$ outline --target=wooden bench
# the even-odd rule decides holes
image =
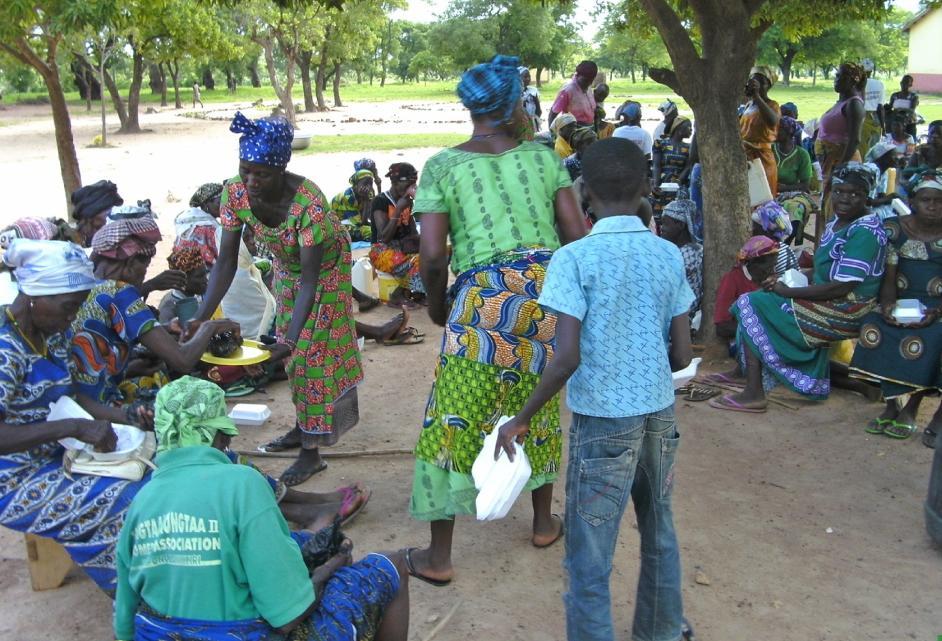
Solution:
[[[24,538],[32,589],[36,591],[55,589],[61,586],[73,563],[71,557],[61,545],[52,539],[41,537],[31,534],[25,534]]]

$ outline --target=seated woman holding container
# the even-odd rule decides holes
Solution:
[[[922,400],[931,392],[942,390],[942,232],[942,171],[926,171],[914,178],[909,189],[912,215],[884,220],[889,241],[886,272],[880,292],[880,308],[863,319],[859,340],[850,365],[851,375],[879,383],[886,403],[884,411],[866,427],[866,432],[905,440],[917,431],[916,416]],[[931,448],[942,425],[942,408],[939,408],[925,429],[923,442]],[[904,300],[915,310],[907,317],[896,306]]]
[[[828,357],[830,343],[858,336],[862,319],[876,307],[885,260],[887,236],[880,219],[868,211],[867,199],[873,184],[873,173],[859,163],[853,162],[836,167],[832,175],[831,199],[836,218],[827,225],[815,255],[812,284],[804,287],[789,287],[773,277],[763,283],[764,290],[742,295],[731,309],[737,320],[737,349],[740,367],[735,370],[706,377],[717,382],[734,383],[745,375],[745,388],[742,392],[713,399],[709,405],[720,409],[753,413],[766,411],[766,391],[778,383],[812,399],[825,399],[830,391]]]

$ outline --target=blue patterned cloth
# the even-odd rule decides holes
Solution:
[[[291,145],[294,133],[292,125],[285,118],[267,118],[252,120],[237,111],[230,126],[230,131],[242,134],[239,141],[240,153],[240,159],[251,162],[278,168],[286,167],[291,157]]]
[[[124,515],[133,498],[146,481],[134,482],[79,474],[69,480],[62,467],[63,448],[53,443],[27,451],[0,456],[0,524],[14,530],[51,538],[62,544],[75,562],[108,594],[113,594],[116,586],[115,547]],[[69,371],[69,340],[65,334],[52,335],[47,341],[47,356],[43,357],[32,351],[7,319],[5,307],[0,318],[0,417],[4,422],[29,428],[30,424],[44,421],[49,412],[48,405],[71,392],[72,386]]]
[[[574,413],[597,417],[626,417],[652,413],[673,405],[674,397],[667,347],[671,318],[688,312],[695,298],[686,279],[683,258],[675,245],[652,234],[637,216],[623,215],[599,219],[587,237],[564,246],[553,255],[539,300],[541,305],[583,321],[580,339],[581,363],[567,385],[567,403]]]
[[[490,62],[477,65],[464,73],[457,87],[457,92],[464,106],[474,115],[482,115],[498,112],[503,122],[509,119],[514,107],[519,100],[523,89],[521,78],[517,70],[519,59],[512,56],[497,55]]]

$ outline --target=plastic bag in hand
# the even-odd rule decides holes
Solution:
[[[472,467],[472,474],[478,493],[476,501],[477,520],[494,520],[502,518],[507,514],[531,476],[531,467],[522,446],[514,442],[515,452],[514,461],[510,461],[506,453],[502,449],[498,460],[493,460],[500,426],[512,418],[503,416],[491,432],[485,438],[482,449]]]

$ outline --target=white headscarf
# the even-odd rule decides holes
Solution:
[[[19,291],[31,296],[48,296],[89,290],[100,282],[95,278],[93,265],[82,248],[72,242],[56,241],[42,241],[18,238],[11,242],[3,257],[4,263],[13,270]]]

